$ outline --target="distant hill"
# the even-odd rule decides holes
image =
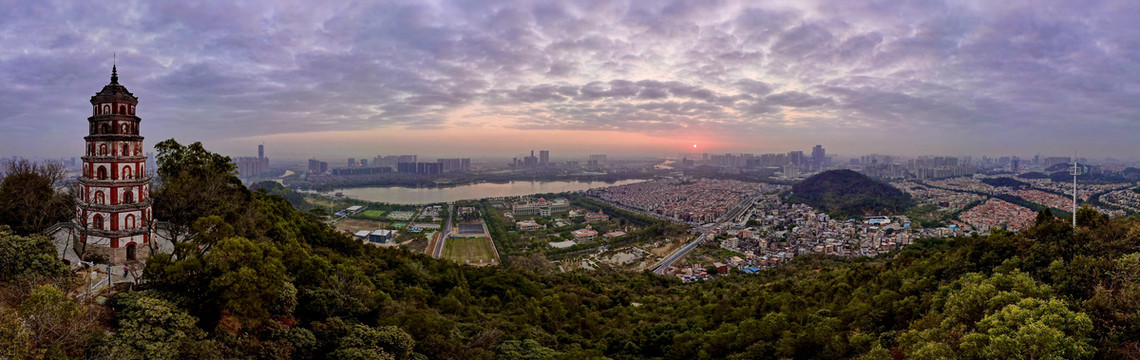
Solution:
[[[982,182],[991,186],[998,187],[1007,187],[1017,189],[1023,187],[1027,187],[1031,186],[1030,184],[1025,182],[1019,181],[1009,177],[999,177],[997,178],[991,178],[981,179],[981,183]]]
[[[1108,173],[1099,171],[1094,167],[1090,167],[1091,169],[1089,173],[1078,176],[1078,181],[1089,183],[1122,183],[1136,181],[1138,178],[1134,176],[1130,177],[1126,176],[1127,173]],[[1067,171],[1059,171],[1054,173],[1050,174],[1050,179],[1055,182],[1072,182],[1072,175]]]
[[[1029,173],[1025,173],[1018,175],[1018,178],[1027,179],[1048,179],[1049,175],[1039,172],[1027,172]]]
[[[891,186],[851,170],[831,170],[810,177],[794,186],[787,201],[807,204],[831,215],[840,217],[894,214],[902,213],[914,206],[914,202],[909,195]]]

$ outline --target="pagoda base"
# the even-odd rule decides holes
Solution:
[[[144,234],[137,234],[114,241],[106,237],[96,236],[76,237],[73,245],[77,252],[83,252],[83,259],[102,258],[107,264],[125,264],[137,262],[144,262],[152,253],[150,243],[144,242]],[[86,246],[83,245],[86,239]],[[149,240],[150,236],[145,236]]]

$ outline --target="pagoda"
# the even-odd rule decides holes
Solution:
[[[124,264],[145,259],[151,253],[150,246],[146,246],[151,241],[152,203],[149,193],[150,179],[147,175],[146,160],[143,150],[143,137],[139,135],[139,124],[141,120],[136,114],[137,98],[118,82],[117,69],[113,66],[110,83],[90,99],[93,111],[89,119],[89,135],[84,137],[86,144],[82,175],[78,180],[76,216],[73,224],[78,230],[77,248],[85,248],[85,254],[103,255],[110,264]]]

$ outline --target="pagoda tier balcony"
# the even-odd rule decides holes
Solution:
[[[139,186],[147,184],[151,181],[151,177],[124,179],[118,179],[114,180],[108,179],[104,180],[100,180],[92,178],[81,177],[77,179],[83,184],[89,187],[97,186],[106,187],[116,187]]]
[[[136,156],[132,155],[133,156],[82,156],[81,159],[85,162],[89,163],[110,162],[116,162],[120,163],[127,162],[145,162],[147,158],[145,155],[140,155]]]
[[[144,140],[144,137],[140,135],[130,134],[123,134],[110,133],[106,134],[92,134],[84,137],[84,140],[88,142],[93,141],[140,141]]]
[[[126,229],[114,230],[86,228],[77,221],[72,221],[72,223],[75,227],[75,229],[85,233],[90,236],[90,235],[112,238],[121,238],[136,235],[148,234],[150,230],[146,227],[139,227],[131,229]]]
[[[117,119],[123,119],[137,121],[141,121],[141,118],[135,115],[123,114],[102,114],[98,115],[95,115],[88,117],[89,122],[102,121]]]
[[[153,205],[153,198],[148,198],[143,201],[139,202],[114,204],[116,205],[89,203],[81,201],[77,201],[77,206],[93,211],[117,213],[131,211],[136,211],[148,208]]]

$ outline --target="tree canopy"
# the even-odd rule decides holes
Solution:
[[[1107,219],[1095,213],[1078,214],[1078,227],[1043,213],[1036,225],[1020,233],[1000,232],[987,236],[921,240],[877,258],[798,257],[780,268],[689,284],[647,272],[553,271],[542,257],[528,257],[517,266],[471,268],[404,250],[372,247],[338,232],[312,215],[295,209],[281,196],[227,184],[236,195],[195,215],[185,226],[197,235],[183,240],[179,256],[154,255],[148,261],[142,290],[120,292],[110,302],[107,332],[93,331],[72,335],[78,341],[59,346],[50,344],[55,326],[32,325],[48,313],[59,324],[85,324],[99,307],[69,295],[80,292],[60,285],[6,281],[0,291],[0,357],[77,357],[273,359],[782,359],[901,358],[1114,359],[1140,356],[1140,219]],[[212,173],[181,165],[176,174]],[[229,177],[223,172],[212,172],[215,181]],[[12,268],[38,268],[19,263]]]

